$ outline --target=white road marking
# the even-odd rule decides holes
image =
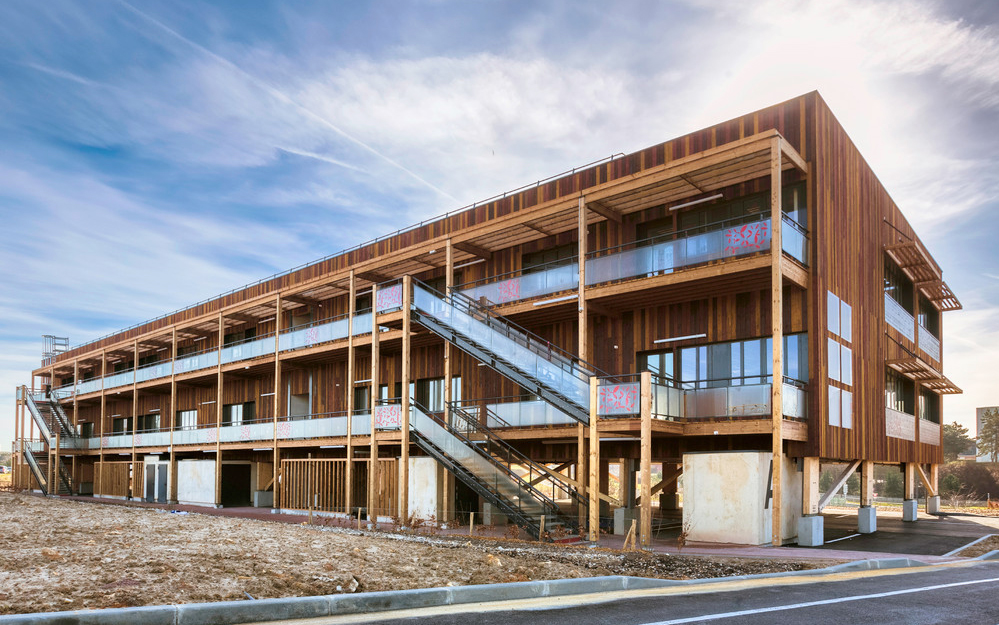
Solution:
[[[827,541],[825,541],[825,545],[826,544],[832,543],[848,539],[859,536],[861,534],[857,533],[855,534],[850,535],[843,537]]]
[[[893,591],[864,595],[860,595],[777,606],[723,613],[710,614],[674,620],[650,622],[642,625],[676,625],[731,618],[810,607],[894,596],[962,586],[999,582],[999,578],[990,578],[990,579],[966,581]]]
[[[991,537],[997,534],[988,534],[982,537],[947,553],[943,554],[944,557],[951,556],[956,554],[970,547]]]

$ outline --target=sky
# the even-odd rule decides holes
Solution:
[[[965,310],[943,315],[945,373],[966,393],[944,398],[942,418],[974,428],[974,407],[999,404],[994,371],[999,335],[999,146],[999,3],[984,1],[761,0],[481,2],[240,2],[73,0],[10,0],[0,4],[0,444],[7,450],[13,434],[14,391],[40,363],[43,333],[67,336],[77,345],[419,221],[610,155],[629,152],[818,89],[942,268]]]

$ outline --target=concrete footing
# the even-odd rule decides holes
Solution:
[[[862,534],[869,534],[877,531],[877,524],[876,509],[872,506],[861,506],[858,511],[858,532]]]
[[[934,496],[932,497],[928,497],[926,506],[928,514],[940,514],[940,496]]]
[[[482,524],[487,526],[500,525],[507,525],[507,515],[499,511],[495,506],[488,502],[484,502],[482,509]]]
[[[635,508],[626,508],[622,507],[614,510],[614,535],[624,535],[630,530],[632,523],[637,517],[637,513]]]
[[[800,516],[798,523],[798,532],[797,542],[799,546],[810,547],[819,546],[824,544],[824,518],[820,515]]]
[[[918,518],[918,500],[912,499],[903,500],[902,507],[902,520],[906,522],[915,522]]]

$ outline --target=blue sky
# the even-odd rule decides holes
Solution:
[[[0,5],[0,251],[0,442],[13,437],[13,391],[39,363],[42,334],[68,335],[74,345],[356,244],[362,240],[618,152],[631,151],[818,88],[939,262],[966,310],[945,315],[945,369],[966,394],[944,400],[944,419],[973,425],[975,406],[999,404],[993,367],[999,341],[999,253],[994,242],[999,212],[999,6],[990,1],[804,2],[787,0],[640,2],[390,2],[368,3],[11,0]]]

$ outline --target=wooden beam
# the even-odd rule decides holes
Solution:
[[[320,300],[300,294],[282,294],[283,301],[284,300],[295,303],[311,306],[317,306],[320,304]]]
[[[368,270],[370,271],[358,272],[355,273],[356,277],[365,280],[372,282],[376,284],[391,280],[391,278],[382,274]]]
[[[641,423],[640,468],[641,491],[640,496],[642,502],[640,510],[640,543],[644,548],[651,544],[652,518],[651,481],[652,425],[651,426],[652,395],[651,372],[643,371],[640,380]]]
[[[819,513],[827,505],[832,498],[842,487],[853,474],[861,464],[861,460],[855,460],[849,464],[837,478],[826,493],[821,498],[818,503],[818,507]]]
[[[535,223],[529,222],[524,222],[526,223],[520,224],[545,236],[552,236],[556,234],[548,230],[539,226]]]
[[[934,497],[938,495],[937,491],[929,476],[928,476],[920,463],[911,463],[915,465],[915,470],[929,497]]]
[[[597,425],[598,421],[597,390],[597,377],[590,377],[590,391],[589,440],[589,484],[588,488],[589,494],[588,504],[589,508],[588,541],[595,543],[599,540],[599,517],[600,507],[598,494],[600,493],[599,484],[599,455],[600,445]]]
[[[370,445],[368,479],[368,521],[377,525],[377,511],[374,509],[377,495],[379,466],[378,459],[378,448],[376,422],[376,417],[379,388],[379,328],[376,315],[372,314],[370,393],[369,397],[370,413]],[[377,302],[377,284],[373,284],[371,290],[371,303]]]
[[[611,221],[618,223],[623,223],[623,217],[620,213],[613,209],[603,202],[594,200],[586,203],[587,208]]]
[[[443,349],[444,367],[444,421],[446,425],[451,425],[451,414],[450,403],[453,397],[452,382],[454,364],[453,361],[454,355],[450,341],[444,341]],[[453,474],[445,470],[442,476],[442,499],[439,517],[444,523],[452,520],[453,499],[455,487]],[[454,249],[449,237],[445,245],[445,293],[449,295],[454,285]]]
[[[866,460],[861,462],[860,506],[865,507],[873,505],[874,501],[874,462]]]
[[[174,363],[176,363],[177,353],[177,336],[176,326],[172,330],[171,353],[170,401],[169,408],[170,442],[169,453],[169,463],[168,467],[170,479],[169,493],[167,497],[168,503],[174,503],[178,501],[177,492],[178,487],[177,480],[177,466],[176,451],[174,445],[174,433],[176,430],[177,383]]]
[[[770,166],[771,249],[771,310],[772,366],[771,403],[772,429],[772,542],[773,546],[782,546],[782,477],[783,445],[782,432],[783,412],[782,408],[783,366],[783,303],[782,252],[782,175],[781,164],[782,142],[778,134],[770,141]]]
[[[675,482],[683,472],[682,465],[681,467],[673,470],[670,474],[663,473],[663,477],[656,485],[651,488],[650,496],[654,496],[664,490],[664,488]],[[640,494],[635,501],[635,505],[641,505],[642,497]]]
[[[223,313],[224,318],[233,319],[243,322],[253,324],[257,324],[259,320],[258,318],[248,314],[237,312],[231,312],[227,313]]]
[[[819,503],[820,499],[819,478],[820,480],[820,457],[805,457],[803,460],[803,469],[802,514],[806,516],[820,514],[820,509]]]
[[[540,468],[544,474],[530,481],[528,485],[534,486],[541,482],[552,478],[553,477],[565,481],[571,480],[572,479],[560,472],[572,466],[573,462],[565,462],[553,468],[549,468],[543,463],[538,463]]]
[[[915,499],[916,483],[915,471],[916,463],[908,462],[903,464],[904,478],[904,498],[908,500]]]
[[[467,242],[452,243],[454,248],[472,255],[488,260],[492,258],[492,252],[486,248]]]
[[[216,454],[215,477],[215,491],[214,504],[221,507],[221,486],[222,458],[221,443],[219,434],[222,420],[223,402],[223,381],[224,375],[222,369],[222,359],[219,358],[216,373],[217,377],[216,414],[215,447]],[[224,332],[225,328],[223,314],[220,312],[218,316],[218,345],[220,350],[224,342]]]
[[[181,329],[177,329],[179,333],[187,335],[191,335],[195,337],[212,338],[218,335],[218,331],[208,330],[202,330],[194,328],[185,328]],[[221,320],[220,323],[221,326]]]
[[[275,509],[280,509],[283,504],[282,497],[283,490],[279,481],[280,477],[280,450],[278,442],[278,423],[281,412],[282,396],[280,387],[282,383],[282,365],[280,357],[280,337],[283,321],[283,302],[284,297],[279,291],[275,303],[275,341],[274,348],[275,360],[273,397],[273,413],[272,417],[273,431],[272,468],[272,481],[274,488],[272,503]],[[348,417],[348,432],[350,422]]]
[[[399,517],[406,523],[408,519],[409,473],[410,416],[411,336],[411,305],[413,288],[411,276],[407,275],[403,277],[402,290],[403,315],[401,368],[402,406],[400,441],[401,451],[399,478]]]
[[[347,368],[346,381],[344,385],[346,394],[347,418],[347,430],[345,480],[345,513],[351,516],[353,507],[353,460],[354,454],[352,426],[354,408],[354,385],[355,371],[354,334],[353,327],[356,310],[356,279],[352,268],[350,274],[348,310]]]

